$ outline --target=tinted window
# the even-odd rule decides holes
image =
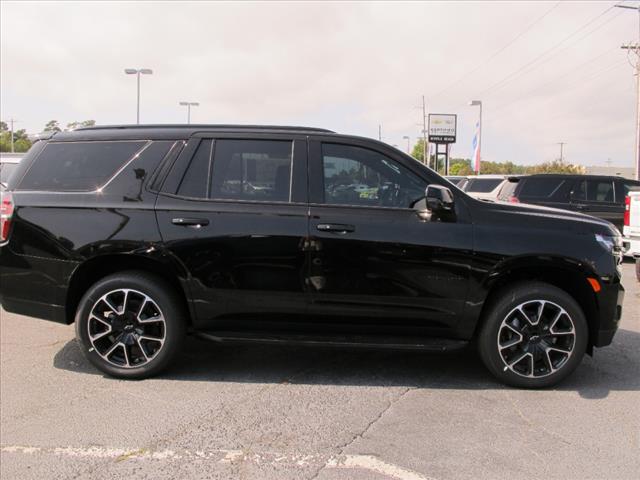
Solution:
[[[326,204],[339,204],[409,208],[412,202],[424,196],[426,183],[413,173],[389,158],[377,152],[359,147],[333,144],[322,144],[322,155],[324,178],[324,198]]]
[[[638,181],[624,181],[623,184],[624,192],[624,196],[628,195],[630,191],[635,191],[640,190],[640,182]]]
[[[465,191],[469,192],[484,193],[488,193],[494,190],[499,184],[503,182],[503,179],[474,178],[469,180],[465,188]]]
[[[212,140],[202,140],[186,171],[178,188],[177,194],[181,196],[197,198],[207,198],[207,188],[209,176],[209,167],[212,150]]]
[[[519,196],[538,197],[551,197],[563,184],[565,180],[561,178],[547,177],[549,178],[533,177],[531,178],[526,178],[519,180],[522,186],[519,192]]]
[[[582,180],[574,192],[573,199],[576,200],[584,200],[598,202],[615,202],[614,191],[614,185],[612,181],[606,180]]]
[[[144,146],[146,142],[138,141],[132,141],[120,142],[85,142],[51,143],[47,144],[28,170],[20,185],[20,189],[32,190],[91,191],[103,186],[114,174]]]
[[[265,201],[290,201],[292,154],[293,145],[291,141],[261,140],[219,140],[215,142],[211,181],[211,198]]]

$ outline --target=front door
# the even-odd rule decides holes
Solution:
[[[249,330],[256,332],[275,329],[305,314],[308,300],[302,272],[306,267],[304,245],[308,229],[306,170],[307,147],[306,139],[283,135],[228,135],[201,135],[191,139],[164,183],[156,205],[158,223],[167,251],[183,264],[189,275],[189,286],[198,327],[234,331]]]
[[[472,226],[466,214],[463,202],[458,202],[459,216],[453,221],[429,221],[422,218],[412,206],[413,202],[424,195],[426,187],[431,181],[449,185],[437,175],[428,174],[411,160],[396,156],[390,151],[372,148],[366,142],[338,143],[329,138],[310,142],[310,253],[308,281],[312,298],[310,312],[318,328],[355,334],[361,333],[391,335],[432,335],[455,336],[467,295],[470,259],[472,252]]]

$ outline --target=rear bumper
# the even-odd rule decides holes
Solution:
[[[15,254],[6,245],[0,248],[0,303],[7,312],[20,314],[62,323],[68,323],[65,312],[65,308],[69,278],[77,266],[76,262],[64,261],[33,256]]]

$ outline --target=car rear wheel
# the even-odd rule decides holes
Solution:
[[[485,316],[478,340],[479,353],[484,363],[494,376],[504,383],[513,386],[527,388],[539,388],[551,386],[559,382],[572,372],[579,364],[587,347],[588,331],[586,320],[580,307],[572,297],[562,290],[547,284],[536,282],[526,282],[501,291],[497,298],[490,306]]]
[[[90,362],[103,372],[115,377],[135,379],[145,378],[158,374],[168,366],[180,350],[185,336],[186,317],[180,301],[170,287],[161,279],[147,273],[132,271],[119,273],[106,277],[90,287],[81,300],[76,313],[76,334],[84,354]]]

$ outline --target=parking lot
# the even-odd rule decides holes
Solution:
[[[318,479],[580,478],[635,478],[640,468],[640,289],[630,263],[623,265],[626,293],[622,325],[611,347],[596,351],[595,358],[586,357],[576,373],[555,390],[527,391],[505,388],[492,379],[472,352],[438,355],[410,352],[257,346],[220,346],[191,338],[180,364],[162,377],[144,381],[119,381],[102,376],[83,359],[74,339],[74,328],[1,312],[1,478],[203,478]]]

